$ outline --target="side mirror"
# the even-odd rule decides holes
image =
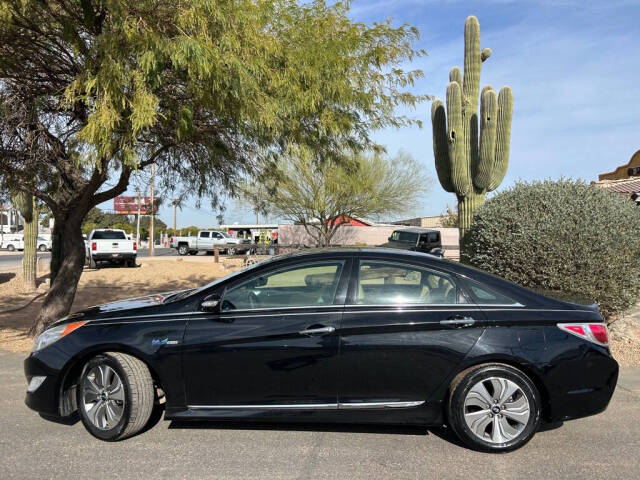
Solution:
[[[209,312],[218,312],[220,309],[220,304],[221,296],[216,293],[208,296],[203,300],[200,306],[202,311]]]
[[[393,240],[391,236],[389,236],[388,239],[389,243],[390,242]]]

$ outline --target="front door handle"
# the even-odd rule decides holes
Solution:
[[[441,320],[439,323],[444,326],[462,327],[466,327],[471,326],[475,324],[475,320],[471,317],[459,315],[455,315],[445,320]]]
[[[335,327],[331,326],[325,326],[327,327],[308,328],[303,330],[299,332],[299,334],[304,335],[314,336],[315,335],[322,335],[332,333],[335,331]]]

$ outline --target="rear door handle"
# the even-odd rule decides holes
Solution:
[[[305,329],[299,332],[299,334],[304,335],[314,336],[315,335],[322,335],[332,333],[335,331],[335,327],[331,326],[325,326],[327,327],[309,328]]]
[[[455,315],[445,320],[441,320],[439,323],[444,326],[462,327],[466,327],[471,326],[475,324],[475,319],[467,316]]]

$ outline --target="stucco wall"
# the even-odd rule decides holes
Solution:
[[[393,226],[361,226],[359,227],[346,225],[339,228],[332,241],[332,245],[356,245],[377,246],[385,243],[393,231],[403,227]],[[315,243],[311,237],[307,234],[303,226],[297,225],[279,225],[278,230],[278,243],[286,245],[295,244],[311,245]],[[458,258],[459,254],[459,233],[457,228],[434,228],[441,232],[442,243],[445,250],[445,256]]]

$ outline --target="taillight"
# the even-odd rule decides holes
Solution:
[[[136,251],[137,249],[137,243],[135,240],[133,243],[133,250]]]
[[[173,237],[170,237],[170,243],[173,243],[174,241]]]
[[[609,344],[608,331],[607,326],[603,323],[590,323],[578,324],[560,323],[556,326],[562,330],[599,345],[606,346]]]
[[[97,249],[97,242],[92,242],[91,249],[92,251],[96,251]]]

